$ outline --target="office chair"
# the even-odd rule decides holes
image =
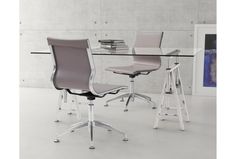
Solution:
[[[140,75],[148,75],[150,72],[155,71],[159,69],[161,65],[161,58],[158,56],[133,56],[133,64],[128,66],[122,66],[110,67],[105,70],[110,71],[111,71],[116,74],[125,75],[129,76],[130,80],[129,93],[124,94],[114,98],[107,101],[106,102],[105,106],[108,106],[108,103],[117,99],[121,99],[121,101],[124,101],[124,98],[128,97],[124,111],[128,111],[128,105],[131,98],[134,102],[134,98],[138,98],[142,100],[146,101],[151,104],[153,109],[156,109],[155,103],[152,101],[150,97],[137,93],[134,92],[134,78]],[[160,48],[161,46],[163,36],[163,32],[143,32],[137,34],[135,43],[133,51],[135,54],[139,50],[134,48]]]
[[[60,138],[64,135],[86,126],[88,127],[90,136],[90,149],[94,149],[94,126],[100,127],[109,130],[113,130],[123,135],[124,137],[123,141],[127,141],[128,139],[125,133],[109,125],[99,121],[94,120],[94,110],[93,112],[94,105],[93,101],[97,98],[101,98],[108,94],[114,94],[118,93],[121,89],[125,89],[127,86],[121,86],[96,83],[93,82],[95,75],[95,67],[93,61],[92,55],[90,50],[89,41],[88,39],[82,40],[63,40],[50,38],[46,38],[51,49],[55,65],[53,73],[53,83],[56,89],[61,90],[65,90],[69,93],[75,95],[82,96],[86,97],[89,102],[88,107],[88,121],[84,122],[79,122],[72,125],[70,129],[59,135],[57,137],[54,141],[56,143],[60,142]]]

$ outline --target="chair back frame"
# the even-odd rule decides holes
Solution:
[[[135,45],[134,43],[133,53],[135,53],[135,47],[138,48],[138,47],[143,48],[147,47],[148,48],[152,47],[155,48],[159,48],[161,49],[162,42],[164,34],[164,32],[140,32],[142,33],[137,36],[136,35]],[[158,69],[161,67],[161,57],[158,56],[154,57],[148,57],[144,56],[138,57],[140,56],[134,56],[133,59],[134,63],[138,64],[142,64],[156,66],[157,70]],[[151,35],[154,40],[160,38],[159,43],[159,44],[154,41],[151,43],[150,44],[145,41],[142,44],[142,40],[140,36],[141,35],[147,36],[148,34]],[[160,37],[158,37],[157,33],[160,33]],[[156,37],[154,36],[157,35]]]
[[[82,40],[86,40],[87,42],[88,47],[86,49],[87,54],[90,68],[90,73],[88,81],[88,86],[89,90],[82,90],[80,91],[85,92],[89,91],[93,94],[98,96],[102,96],[97,93],[96,92],[93,87],[94,80],[96,73],[96,71],[93,58],[92,56],[90,44],[88,39],[80,39]],[[61,88],[56,85],[55,76],[57,72],[57,62],[56,62],[54,46],[50,44],[49,43],[49,47],[52,55],[53,66],[53,70],[51,78],[51,80],[53,83],[55,88],[60,90],[63,89],[74,89],[72,88]],[[49,41],[49,39],[56,40],[61,40],[59,39],[47,38]]]

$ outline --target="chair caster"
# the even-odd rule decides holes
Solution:
[[[104,107],[108,107],[108,104],[105,104]]]
[[[71,133],[75,132],[73,131],[75,130],[71,130]]]
[[[71,115],[74,113],[70,112],[66,114]]]
[[[124,109],[124,112],[127,112],[128,110],[129,109]]]
[[[152,109],[156,109],[155,105],[154,107],[153,105]]]
[[[95,149],[95,147],[94,146],[90,146],[89,149]]]
[[[113,130],[109,129],[107,129],[108,132],[109,130],[109,132]]]
[[[57,123],[61,121],[57,119],[58,120],[53,121]]]
[[[128,141],[128,138],[124,138],[123,141]]]
[[[55,143],[59,143],[61,141],[59,139],[55,139],[54,142]]]

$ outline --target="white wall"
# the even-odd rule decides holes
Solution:
[[[49,80],[51,75],[52,70],[51,55],[30,55],[30,51],[37,50],[48,50],[46,37],[71,38],[76,39],[85,38],[89,38],[92,46],[98,46],[97,40],[103,38],[119,38],[124,39],[129,46],[133,46],[136,31],[164,31],[165,35],[163,41],[163,47],[193,47],[193,34],[194,24],[203,23],[216,23],[216,0],[20,0],[20,85],[32,87],[53,87]],[[105,72],[104,69],[109,66],[118,65],[124,65],[129,63],[131,59],[126,57],[101,57],[95,57],[95,63],[97,67],[97,80],[101,82],[123,84],[128,84],[127,77],[115,75],[110,72]],[[138,91],[147,92],[159,92],[163,81],[164,66],[166,65],[166,59],[163,59],[163,66],[160,71],[150,74],[150,76],[145,76],[137,78]],[[192,58],[184,58],[181,67],[181,72],[183,77],[185,90],[187,94],[191,94],[192,76]]]

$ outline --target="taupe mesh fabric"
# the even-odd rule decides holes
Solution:
[[[136,48],[160,48],[161,46],[162,39],[163,35],[163,32],[140,32],[142,33],[137,33],[136,39],[133,51],[137,53],[138,53],[138,49],[135,49]],[[145,56],[134,56],[133,59],[134,63],[137,64],[142,64],[151,65],[152,67],[152,69],[156,70],[160,68],[161,64],[161,57],[159,56],[149,56],[151,57]]]
[[[53,52],[54,57],[56,65],[56,71],[54,75],[54,79],[53,79],[55,87],[59,88],[89,90],[89,78],[91,73],[91,69],[89,60],[87,52],[88,44],[88,40],[64,40],[54,39],[48,38],[48,44],[52,46]]]

